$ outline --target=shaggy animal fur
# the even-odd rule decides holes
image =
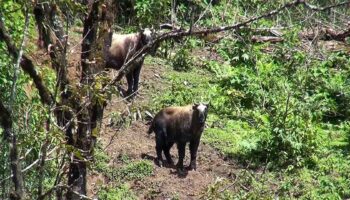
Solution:
[[[107,53],[106,67],[118,70],[122,67],[125,62],[129,59],[139,50],[149,43],[152,38],[150,29],[146,29],[138,33],[126,34],[119,34],[113,33],[111,40],[111,44],[109,49]],[[126,94],[127,96],[135,93],[138,89],[140,71],[143,64],[144,59],[140,59],[135,61],[134,65],[137,65],[126,75],[128,87]]]
[[[155,116],[149,129],[148,133],[151,134],[154,130],[156,137],[157,164],[161,166],[163,165],[162,152],[164,152],[166,159],[169,164],[173,164],[173,162],[170,154],[170,150],[174,143],[176,143],[178,148],[179,158],[177,166],[181,171],[183,168],[183,160],[185,156],[185,147],[187,142],[191,143],[190,144],[190,149],[191,159],[189,169],[193,169],[196,170],[196,162],[197,152],[200,141],[201,136],[204,129],[206,119],[208,110],[208,104],[196,104],[180,107],[169,107],[162,110]]]

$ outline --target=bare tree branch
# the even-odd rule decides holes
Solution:
[[[20,64],[22,68],[33,80],[35,84],[37,89],[38,89],[41,100],[44,104],[50,104],[54,101],[50,92],[44,84],[41,77],[39,75],[35,69],[35,68],[32,62],[26,55],[22,55],[21,59]],[[16,60],[18,59],[19,55],[19,51],[18,49],[13,42],[10,36],[7,32],[1,16],[3,15],[0,12],[0,41],[4,41],[6,43],[8,50],[9,54]]]
[[[274,36],[252,36],[252,42],[256,42],[260,43],[265,42],[273,42],[271,43],[282,42],[283,40],[283,38]]]
[[[350,27],[345,30],[339,31],[337,31],[331,28],[327,28],[323,27],[324,28],[321,28],[317,31],[306,31],[299,34],[300,37],[305,39],[312,40],[316,38],[320,39],[321,40],[332,40],[341,41],[345,41],[346,38],[350,36]]]
[[[66,185],[56,185],[50,189],[38,198],[38,200],[43,199],[52,193],[53,191],[58,190],[66,190],[75,194],[78,198],[79,199],[93,200],[93,199],[83,194],[77,192],[73,190],[70,186]]]
[[[40,159],[40,158],[36,160],[20,171],[23,173],[26,172],[31,169],[31,168],[35,166],[39,163]],[[1,183],[9,179],[14,177],[14,176],[12,173],[11,175],[1,180],[0,179],[0,183]],[[55,150],[57,150],[58,147],[53,148],[48,154],[47,152],[47,156],[52,154]],[[0,112],[1,110],[1,104],[0,106]]]
[[[350,1],[345,1],[337,4],[329,5],[331,6],[322,7],[318,7],[314,5],[312,5],[308,3],[304,0],[299,1],[307,8],[312,10],[315,11],[324,11],[328,10],[332,8],[339,7],[345,5],[350,4]]]
[[[11,98],[10,96],[11,102],[11,106],[10,110],[12,110],[12,107],[15,101],[16,91],[17,78],[19,73],[19,67],[22,55],[23,55],[23,49],[27,34],[27,32],[29,24],[29,14],[27,10],[26,9],[25,23],[24,27],[23,36],[20,47],[16,63],[14,69],[13,81],[11,93]]]

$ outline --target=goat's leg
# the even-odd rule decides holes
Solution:
[[[133,72],[128,72],[130,73],[126,74],[127,84],[128,84],[128,88],[125,95],[123,96],[128,96],[132,94],[133,90],[133,81],[134,83],[133,78]]]
[[[172,165],[174,164],[172,159],[171,157],[170,150],[174,143],[175,142],[170,142],[167,144],[165,144],[164,151],[165,156],[167,160],[168,164]]]
[[[177,167],[181,170],[183,170],[184,166],[183,168],[183,162],[185,155],[185,149],[186,143],[184,142],[178,142],[177,145],[178,150],[179,158],[177,165]]]
[[[160,132],[156,132],[156,151],[157,153],[156,164],[161,167],[163,166],[163,161],[162,154],[164,143],[164,138],[162,133]]]
[[[196,139],[190,142],[190,153],[191,159],[189,167],[190,170],[196,170],[196,164],[197,152],[200,141],[199,139]]]
[[[143,63],[143,61],[139,61],[141,62],[137,63],[135,68],[133,72],[132,71],[133,75],[133,86],[132,91],[136,96],[136,92],[138,91],[139,86],[139,82],[140,74]]]

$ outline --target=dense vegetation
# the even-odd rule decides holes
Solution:
[[[155,57],[147,57],[145,64],[157,64],[165,70],[165,89],[150,88],[148,94],[152,99],[142,108],[153,113],[166,106],[187,104],[202,101],[210,103],[210,111],[202,141],[212,146],[226,159],[238,166],[237,173],[232,178],[219,179],[203,192],[202,199],[271,199],[279,197],[285,199],[293,198],[312,199],[350,199],[350,104],[350,51],[348,39],[339,41],[322,33],[313,35],[313,40],[303,35],[312,33],[313,28],[322,31],[325,27],[342,31],[349,20],[349,5],[323,10],[311,9],[306,6],[290,7],[275,16],[264,18],[238,30],[165,41],[161,44]],[[18,152],[25,179],[24,186],[28,198],[38,198],[46,191],[67,180],[67,169],[63,169],[72,152],[78,158],[85,158],[83,153],[67,143],[62,127],[55,122],[52,105],[44,105],[31,77],[27,73],[17,69],[5,43],[0,35],[0,86],[0,101],[10,110],[13,122],[13,131],[16,135]],[[217,27],[231,25],[275,9],[289,1],[262,1],[258,0],[240,1],[233,0],[213,1],[179,1],[176,10],[176,23],[183,28]],[[29,15],[29,27],[25,28],[25,13],[32,9],[30,4],[7,0],[0,4],[0,16],[15,43],[20,47],[25,33],[24,29],[28,29],[24,44],[24,53],[41,63],[36,69],[48,89],[60,100],[57,75],[49,62],[35,56],[37,52],[43,51],[36,46],[37,33],[34,17]],[[146,160],[133,163],[127,156],[119,158],[124,167],[112,169],[108,164],[109,159],[97,142],[89,169],[101,173],[114,183],[100,190],[99,199],[138,199],[124,182],[138,180],[153,174],[154,164]],[[120,1],[115,29],[122,27],[124,32],[136,31],[139,26],[146,27],[155,26],[171,20],[173,2],[162,0],[144,0]],[[4,141],[0,147],[1,180],[0,199],[7,199],[12,190],[10,163],[10,142],[6,141],[5,128],[0,126],[1,137]],[[88,9],[74,1],[61,1],[60,8],[68,8],[64,16],[74,16],[70,27],[82,27],[82,21],[77,16]],[[271,36],[271,30],[278,32],[281,42],[253,42],[253,36]],[[91,87],[98,101],[119,93],[113,88],[109,90],[107,96],[98,96],[104,80]],[[308,1],[313,5],[322,8],[342,1]],[[127,127],[132,118],[124,120],[112,113],[111,118]],[[44,151],[46,156],[47,162],[40,162]],[[102,135],[93,131],[94,136]]]

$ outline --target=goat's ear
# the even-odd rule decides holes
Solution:
[[[194,109],[192,110],[196,110],[199,105],[198,103],[194,103],[192,107]]]

